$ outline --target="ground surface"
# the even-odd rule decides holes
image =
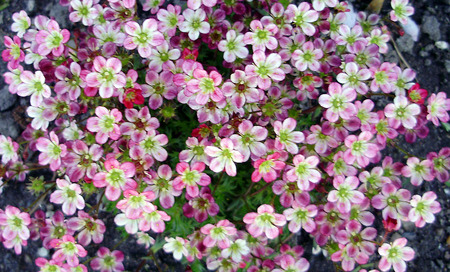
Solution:
[[[421,32],[419,39],[416,43],[408,36],[396,37],[396,41],[408,64],[417,71],[417,77],[422,87],[432,92],[444,91],[450,96],[448,85],[450,68],[449,49],[443,47],[442,42],[448,42],[450,0],[423,0],[421,1],[411,1],[416,9],[413,19],[420,26]],[[450,189],[435,181],[419,189],[411,188],[414,193],[422,193],[429,190],[435,191],[442,206],[442,212],[437,215],[436,222],[421,229],[417,229],[413,224],[405,224],[392,238],[402,235],[410,240],[408,245],[416,249],[416,258],[408,264],[408,271],[450,271],[450,253],[448,244],[450,232]],[[56,17],[62,28],[68,28],[67,9],[58,5],[55,0],[44,1],[36,0],[10,0],[7,8],[0,12],[0,48],[3,49],[3,35],[10,35],[11,14],[22,9],[27,11],[30,17],[40,14]],[[12,113],[16,107],[25,102],[9,94],[7,86],[0,80],[0,134],[17,137],[23,129],[13,118]],[[13,251],[7,250],[0,246],[0,271],[36,271],[37,269],[33,262],[38,250],[37,244],[30,241],[22,255],[16,256]],[[412,147],[406,143],[402,146],[412,153],[423,156],[429,151],[437,151],[444,146],[450,146],[450,135],[441,127],[436,129],[430,126],[430,136],[425,140],[420,140]],[[0,196],[0,209],[9,204],[21,207],[27,207],[36,199],[25,190],[23,183],[17,183],[8,185]],[[310,239],[304,235],[299,235],[298,242],[305,247],[305,255],[311,264],[311,271],[333,271],[333,265],[322,255],[310,255],[312,244]],[[146,250],[142,247],[138,247],[131,238],[117,248],[124,251],[126,258],[124,264],[131,271],[140,265],[139,258],[146,255]],[[166,271],[183,271],[182,266],[167,255],[160,251],[156,257],[160,266]],[[106,236],[106,246],[112,246],[121,239],[118,233],[107,231]],[[149,271],[155,271],[156,267],[149,262],[142,270]],[[365,7],[369,1],[365,0],[356,2],[357,7],[361,9]],[[402,156],[395,150],[389,150],[390,154],[399,160]],[[386,58],[390,61],[398,61],[398,57],[394,54],[389,54]],[[0,66],[0,75],[7,71],[3,62]],[[112,217],[108,216],[107,224],[113,224]],[[385,5],[383,11],[389,7]]]

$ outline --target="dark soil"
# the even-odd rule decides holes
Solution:
[[[394,31],[393,35],[404,57],[411,67],[417,71],[417,78],[421,86],[431,92],[445,91],[450,98],[450,94],[448,86],[450,67],[449,49],[441,49],[440,42],[448,42],[450,0],[411,0],[415,10],[413,20],[421,27],[421,32],[418,42],[413,42],[409,36],[399,37]],[[419,229],[410,223],[405,223],[398,233],[392,234],[391,240],[402,236],[408,238],[408,244],[417,252],[414,260],[408,263],[408,271],[450,271],[450,253],[449,249],[450,235],[450,188],[434,180],[418,188],[410,188],[414,194],[421,194],[432,189],[438,196],[438,200],[441,204],[442,210],[436,217],[436,221],[432,224],[428,224],[423,228]],[[22,10],[26,10],[31,18],[39,14],[54,16],[63,28],[68,27],[69,22],[67,8],[58,6],[58,0],[43,1],[39,0],[1,0],[0,4],[7,1],[9,5],[0,13],[0,43],[3,50],[3,35],[13,36],[10,30],[12,13]],[[38,271],[33,259],[37,257],[38,243],[29,240],[28,246],[24,248],[23,254],[18,256],[12,251],[0,246],[0,271]],[[9,94],[7,86],[0,79],[0,133],[15,138],[20,135],[22,129],[12,117],[13,110],[26,102]],[[424,157],[429,151],[439,151],[441,147],[450,146],[450,134],[441,127],[436,128],[430,124],[430,133],[428,138],[424,140],[419,139],[414,145],[405,143],[401,146],[413,154]],[[0,196],[0,208],[4,209],[8,205],[12,205],[25,208],[31,204],[36,198],[26,191],[24,183],[9,183]],[[141,257],[147,255],[147,250],[142,246],[136,244],[134,238],[130,238],[120,245],[117,249],[123,251],[126,257],[124,263],[125,267],[130,271],[134,270],[140,265]],[[305,256],[311,263],[311,271],[334,271],[334,265],[321,254],[312,256],[312,240],[303,233],[297,237],[299,242],[305,249]],[[164,271],[184,271],[183,266],[161,250],[155,255],[159,265]],[[108,228],[103,245],[110,248],[122,239],[119,232],[112,228]],[[152,261],[148,261],[141,271],[156,271],[156,267]],[[390,149],[388,154],[396,159],[402,161],[402,156],[398,150]],[[358,9],[364,9],[370,1],[354,1]],[[105,214],[107,226],[114,224],[112,215]],[[6,63],[0,63],[0,74],[6,72]],[[392,61],[398,60],[396,54],[390,54],[387,60]],[[390,8],[387,0],[383,9],[385,15]],[[88,256],[92,256],[98,247],[92,246]],[[39,208],[48,209],[44,204]],[[42,173],[33,173],[37,175]]]

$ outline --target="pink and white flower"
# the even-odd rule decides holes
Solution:
[[[384,110],[385,115],[388,119],[389,125],[393,127],[393,128],[397,128],[401,125],[408,129],[412,129],[416,126],[417,122],[416,116],[419,115],[421,111],[419,105],[412,103],[410,104],[405,96],[395,96],[393,103],[387,105]]]
[[[347,177],[344,180],[344,176],[336,176],[333,180],[333,185],[336,190],[330,191],[328,195],[327,200],[331,202],[335,202],[340,212],[345,213],[350,212],[352,204],[361,204],[366,199],[363,193],[357,190],[360,182],[357,177],[353,176]]]
[[[316,229],[316,224],[313,219],[317,214],[318,210],[315,205],[303,205],[305,204],[298,201],[294,201],[291,208],[286,209],[283,213],[287,221],[289,221],[288,227],[290,232],[295,233],[299,232],[303,228],[306,232],[311,233]]]
[[[450,112],[450,99],[447,99],[446,93],[444,92],[440,92],[436,94],[433,93],[428,99],[427,113],[427,120],[431,120],[435,126],[439,126],[439,121],[443,122],[444,123],[448,122],[450,119],[448,112],[449,110]]]
[[[179,29],[183,32],[187,32],[190,39],[193,40],[198,40],[200,33],[205,34],[210,31],[210,24],[206,20],[206,12],[202,9],[193,10],[191,9],[187,9],[183,11],[184,21],[179,24]]]
[[[61,166],[61,158],[67,154],[67,148],[65,144],[59,144],[59,140],[57,135],[52,130],[49,135],[50,139],[42,137],[37,140],[36,148],[42,153],[39,156],[39,164],[43,165],[50,164],[50,170],[54,171],[58,170]]]
[[[324,52],[320,49],[315,49],[313,42],[309,41],[302,45],[302,48],[295,50],[292,54],[292,62],[296,68],[300,71],[304,71],[309,68],[309,70],[314,71],[318,71],[320,67],[320,63],[319,61],[323,56]]]
[[[436,220],[434,214],[441,211],[441,207],[440,203],[436,201],[437,195],[432,190],[423,194],[423,196],[415,195],[412,198],[410,202],[412,209],[409,211],[408,218],[410,221],[415,223],[416,227],[422,228],[426,223],[432,223]]]
[[[187,82],[187,87],[185,93],[188,97],[189,95],[196,94],[195,102],[201,105],[205,105],[210,99],[215,102],[221,101],[224,97],[223,93],[219,87],[222,81],[222,76],[216,71],[212,71],[208,74],[206,70],[200,69],[196,69],[193,73],[193,78]]]
[[[278,176],[280,171],[284,169],[286,164],[282,161],[277,159],[281,157],[280,153],[276,152],[267,156],[266,158],[261,158],[255,161],[254,165],[255,170],[252,174],[251,178],[253,182],[257,182],[263,178],[265,182],[271,182],[275,180]]]
[[[137,48],[139,55],[143,58],[147,58],[151,55],[151,51],[152,47],[155,47],[164,43],[165,42],[164,37],[158,30],[158,24],[156,20],[151,18],[144,21],[142,27],[136,22],[132,21],[126,23],[124,28],[126,33],[129,35],[124,41],[124,47],[129,50]]]
[[[390,13],[390,19],[393,21],[399,21],[403,24],[406,25],[408,22],[407,17],[411,16],[414,12],[414,8],[413,7],[408,5],[409,0],[391,0],[391,4],[392,10]]]
[[[122,64],[120,60],[116,58],[112,58],[106,59],[101,56],[96,56],[93,62],[93,72],[89,73],[86,77],[86,82],[89,87],[97,88],[99,89],[99,93],[102,98],[108,98],[112,97],[119,88],[123,88],[126,84],[126,79],[125,74],[121,72]]]
[[[73,22],[77,22],[81,21],[83,25],[88,26],[90,26],[94,24],[94,20],[98,17],[98,13],[99,13],[97,9],[93,7],[94,1],[92,0],[70,0],[70,4],[73,10],[69,15],[69,19]]]
[[[103,272],[117,272],[124,271],[124,267],[122,263],[124,259],[124,255],[120,250],[115,250],[111,252],[108,248],[104,247],[100,247],[97,253],[97,257],[93,259],[90,263],[92,269],[96,270]]]
[[[230,247],[232,241],[232,237],[237,234],[237,230],[234,224],[227,220],[220,220],[216,225],[208,224],[202,227],[200,230],[202,234],[206,235],[203,241],[203,243],[206,247],[211,248],[217,245],[222,250]]]
[[[38,45],[39,43],[38,50],[39,55],[47,55],[50,53],[57,57],[63,54],[65,48],[64,44],[68,42],[70,38],[70,32],[66,29],[61,30],[58,23],[54,20],[49,20],[46,26],[46,30],[39,30],[36,34],[35,39]]]
[[[298,145],[296,144],[303,142],[305,138],[303,133],[299,131],[294,131],[296,127],[297,123],[295,119],[291,118],[286,118],[283,122],[275,121],[273,125],[274,131],[277,136],[275,140],[275,146],[278,150],[282,150],[286,149],[289,153],[294,154],[298,154]]]
[[[51,95],[51,90],[49,86],[45,84],[45,78],[42,72],[37,70],[35,74],[29,71],[23,71],[20,76],[20,80],[23,82],[17,87],[17,95],[24,97],[31,95],[30,102],[31,106],[38,107],[42,105],[44,98],[49,98]]]
[[[315,156],[310,156],[306,158],[303,155],[299,154],[293,158],[294,167],[288,171],[287,170],[286,176],[289,181],[296,181],[299,189],[304,190],[308,190],[310,187],[310,183],[318,183],[321,179],[321,173],[318,171],[317,166],[319,162],[319,158]]]
[[[253,212],[248,213],[244,216],[243,220],[247,225],[247,229],[250,234],[254,237],[258,237],[264,234],[267,238],[272,239],[276,238],[281,233],[278,227],[282,227],[286,224],[286,220],[285,216],[281,214],[277,214],[272,206],[264,204],[257,209],[257,213]]]
[[[79,265],[79,261],[78,257],[84,257],[87,255],[87,251],[80,245],[76,243],[75,238],[69,235],[65,235],[60,239],[53,239],[50,243],[51,247],[58,249],[52,254],[52,259],[58,262],[66,261],[70,267],[76,267]]]
[[[380,194],[376,195],[372,199],[372,206],[377,209],[382,210],[382,215],[384,220],[388,220],[388,217],[394,219],[406,219],[411,208],[409,201],[411,197],[411,193],[405,189],[397,189],[392,183],[388,183],[383,185],[382,189]]]
[[[224,40],[220,41],[218,45],[218,49],[223,52],[224,52],[224,60],[231,63],[235,61],[236,59],[237,58],[244,59],[248,56],[249,52],[247,48],[245,46],[243,40],[245,35],[241,34],[237,34],[235,30],[229,30],[226,35],[226,40]]]
[[[266,48],[270,50],[276,49],[278,45],[278,41],[274,36],[278,31],[278,27],[272,23],[268,23],[267,25],[263,25],[261,21],[257,20],[253,20],[250,25],[251,32],[247,32],[242,40],[246,44],[251,44],[254,52],[259,50],[265,53]]]
[[[301,28],[304,33],[308,36],[312,36],[316,33],[316,29],[312,23],[317,21],[319,17],[319,13],[311,8],[310,4],[306,2],[303,2],[298,5],[298,7],[293,4],[288,5],[286,12],[290,18],[289,22],[293,22],[296,26]]]
[[[250,78],[250,80],[256,80],[259,88],[266,90],[271,86],[272,80],[277,82],[282,81],[285,77],[285,73],[280,67],[282,63],[280,54],[272,53],[267,56],[262,50],[256,50],[252,56],[254,65],[247,65],[245,68],[245,72]]]
[[[432,174],[432,170],[433,164],[430,160],[426,160],[420,161],[418,158],[414,157],[410,157],[407,161],[407,165],[402,168],[402,175],[406,177],[410,177],[411,179],[410,180],[412,184],[416,186],[420,186],[422,184],[423,180],[430,181],[434,180],[434,175]]]
[[[382,257],[380,261],[378,266],[381,271],[386,271],[390,270],[392,266],[395,272],[405,272],[407,267],[405,262],[413,259],[415,254],[413,249],[405,246],[407,243],[407,239],[402,237],[397,239],[393,243],[387,244],[383,244],[379,249],[378,247],[378,252]]]
[[[98,173],[94,176],[93,182],[94,186],[99,188],[106,187],[105,195],[108,200],[113,201],[117,200],[120,196],[122,191],[130,189],[134,189],[137,187],[137,183],[131,178],[135,175],[136,170],[134,164],[130,162],[125,162],[121,164],[115,159],[107,159],[104,164],[106,172],[102,172]]]
[[[179,176],[174,179],[173,184],[175,190],[182,190],[185,186],[187,194],[191,197],[198,197],[199,193],[198,185],[203,186],[207,186],[211,183],[211,178],[207,174],[203,173],[206,165],[202,162],[196,162],[189,166],[189,164],[185,162],[181,162],[176,165],[176,170]]]
[[[370,142],[373,137],[373,134],[367,131],[362,131],[358,136],[354,135],[349,135],[345,140],[345,145],[348,149],[344,153],[344,159],[347,164],[352,164],[356,161],[362,168],[368,165],[370,161],[370,159],[374,158],[379,150],[379,147],[375,144]]]
[[[328,88],[328,94],[322,94],[319,98],[319,104],[323,107],[327,109],[323,116],[331,122],[336,122],[340,117],[345,120],[350,119],[356,112],[355,106],[351,102],[356,98],[356,94],[355,89],[349,88],[343,90],[339,83],[331,83]]]
[[[207,146],[205,149],[205,153],[213,158],[209,166],[211,170],[217,173],[222,171],[225,169],[226,173],[231,176],[236,176],[236,167],[235,162],[240,163],[244,161],[244,156],[240,152],[236,150],[235,146],[230,138],[225,138],[220,141],[220,148],[213,146]]]
[[[105,144],[109,137],[113,140],[117,140],[121,135],[119,125],[118,123],[122,120],[122,114],[119,110],[115,108],[110,111],[106,108],[102,106],[98,106],[95,110],[96,117],[90,117],[87,121],[86,127],[89,131],[93,132],[97,132],[95,139],[98,144]]]
[[[71,217],[67,222],[68,227],[73,230],[79,231],[77,238],[80,244],[84,246],[89,245],[92,241],[97,244],[101,243],[103,241],[105,230],[106,232],[106,227],[102,220],[93,218],[87,213],[83,211],[78,211],[78,217]]]
[[[10,162],[16,162],[18,159],[18,154],[19,144],[15,142],[12,141],[11,137],[5,137],[4,135],[0,135],[0,154],[2,157],[2,164],[6,164]]]
[[[13,69],[17,68],[19,65],[19,63],[24,61],[25,59],[25,55],[23,51],[21,49],[21,42],[20,38],[16,35],[12,40],[10,37],[6,36],[4,38],[4,44],[8,48],[2,51],[2,55],[3,61],[8,62],[9,67]]]
[[[71,181],[66,177],[66,179],[57,179],[56,182],[58,189],[53,192],[50,196],[50,202],[58,204],[62,204],[62,208],[63,212],[67,215],[73,215],[77,209],[81,210],[85,207],[85,203],[84,199],[81,195],[82,191],[80,185],[69,182]]]
[[[17,37],[22,38],[26,31],[31,25],[31,21],[27,14],[24,10],[19,11],[21,12],[17,12],[12,15],[13,22],[11,26],[11,29],[13,32],[17,32]]]

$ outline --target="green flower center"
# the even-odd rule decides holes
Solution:
[[[115,169],[111,169],[109,173],[107,173],[106,178],[107,182],[112,186],[117,188],[118,187],[119,187],[125,183],[125,175],[124,171],[120,169],[114,168]]]

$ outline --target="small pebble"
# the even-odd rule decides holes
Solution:
[[[38,249],[37,254],[38,256],[43,257],[44,257],[44,258],[48,256],[49,252],[46,248],[42,247]]]
[[[449,47],[447,42],[445,41],[437,41],[435,44],[436,47],[442,50],[445,50],[449,48],[447,47]]]

